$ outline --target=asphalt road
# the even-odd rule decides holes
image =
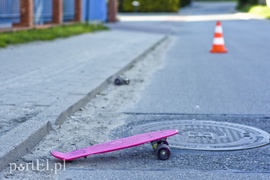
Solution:
[[[269,57],[270,38],[269,34],[270,26],[269,21],[265,20],[227,20],[221,21],[225,43],[228,53],[224,54],[212,54],[208,52],[212,47],[213,38],[216,21],[173,22],[167,22],[167,24],[173,26],[173,35],[177,40],[167,53],[166,58],[167,63],[165,68],[158,72],[150,85],[143,94],[140,103],[129,112],[150,113],[186,113],[209,114],[269,114],[270,104],[270,73],[269,68],[270,64]],[[191,8],[185,9],[185,14],[190,14],[196,10],[196,16],[200,14],[204,15],[206,10],[210,14],[216,14],[220,11],[222,13],[230,11],[231,7],[226,4],[224,5],[217,3],[209,6],[195,5]]]
[[[233,12],[234,3],[195,3],[192,7],[186,8],[177,16],[158,16],[163,20],[158,22],[158,17],[143,15],[143,18],[126,16],[126,22],[117,26],[124,29],[157,33],[169,32],[175,40],[165,55],[165,64],[162,69],[156,72],[147,87],[139,95],[139,100],[134,106],[125,109],[121,112],[128,116],[124,125],[112,134],[119,134],[113,138],[127,135],[128,129],[153,121],[160,122],[174,120],[206,120],[235,123],[256,127],[270,133],[270,127],[269,119],[270,100],[270,72],[268,68],[270,64],[269,58],[270,38],[268,31],[270,25],[268,21],[245,18],[238,18]],[[161,162],[153,159],[153,154],[149,154],[148,146],[139,147],[107,156],[102,159],[97,158],[96,164],[92,164],[90,168],[84,164],[64,172],[59,176],[64,179],[69,177],[79,179],[86,177],[116,179],[156,179],[156,177],[172,179],[269,179],[270,166],[269,162],[270,152],[270,146],[266,145],[258,148],[234,151],[204,151],[171,149],[173,155],[169,161]],[[226,20],[222,21],[225,41],[225,45],[228,50],[228,54],[212,54],[208,51],[212,48],[213,36],[217,19],[224,16]]]
[[[129,135],[128,131],[135,127],[151,122],[168,122],[172,120],[206,120],[235,123],[255,127],[270,133],[269,113],[270,103],[270,89],[269,82],[270,73],[268,69],[270,64],[269,59],[270,37],[268,31],[270,25],[268,21],[252,19],[248,17],[239,16],[233,12],[234,3],[196,3],[191,7],[183,9],[179,15],[161,15],[157,17],[153,15],[123,16],[124,22],[113,27],[152,33],[170,33],[175,40],[165,55],[165,64],[162,69],[156,72],[147,87],[139,95],[139,100],[134,106],[124,109],[121,113],[128,116],[124,125],[116,130],[111,134],[119,134],[113,138]],[[233,151],[205,151],[172,149],[173,155],[169,161],[163,162],[153,160],[153,156],[147,150],[148,146],[128,150],[119,154],[106,157],[102,160],[98,159],[93,170],[85,165],[64,172],[60,177],[64,179],[70,177],[79,179],[84,177],[118,179],[156,179],[156,177],[172,179],[269,179],[270,166],[269,161],[270,146],[266,145],[258,148]],[[225,45],[228,50],[228,54],[211,54],[209,51],[212,47],[215,26],[218,19],[221,18],[225,41]]]
[[[197,22],[179,23],[179,28],[174,29],[174,36],[178,39],[166,55],[167,63],[165,68],[157,73],[151,84],[144,93],[138,106],[130,110],[130,112],[148,113],[186,113],[209,114],[269,114],[270,104],[270,74],[269,67],[270,63],[269,58],[270,37],[267,30],[270,26],[269,21],[248,20],[250,21],[223,21],[222,24],[224,32],[225,43],[228,53],[224,54],[214,54],[208,53],[212,46],[213,33],[215,26],[215,22]]]
[[[224,14],[228,14],[234,12],[235,12],[235,4],[230,2],[219,2],[215,3],[211,2],[194,2],[190,7],[181,9],[180,11],[180,15],[193,15],[191,16],[198,15],[203,15]]]
[[[235,123],[259,128],[269,133],[270,129],[269,117],[270,101],[270,73],[269,69],[270,65],[269,57],[270,39],[269,32],[270,26],[269,21],[249,18],[237,19],[233,13],[231,3],[195,3],[194,6],[183,10],[179,17],[170,18],[165,24],[172,27],[171,35],[177,39],[165,55],[166,66],[155,74],[150,84],[141,95],[138,103],[124,112],[130,116],[126,127],[139,125],[149,122],[168,122],[172,120],[206,120]],[[194,169],[206,172],[206,174],[201,173],[201,178],[212,179],[211,174],[215,171],[225,171],[220,174],[214,174],[215,178],[228,179],[268,179],[270,170],[268,161],[270,146],[266,146],[247,150],[212,152],[185,150],[175,150],[174,152],[177,156],[172,164],[166,164],[169,168],[176,167],[174,174],[176,178],[179,169],[187,169],[191,172],[197,173]],[[208,51],[212,48],[213,36],[217,19],[226,16],[222,23],[225,46],[229,52],[225,54],[213,54]],[[190,175],[183,178],[196,178]],[[240,173],[235,177],[231,177],[236,173]]]

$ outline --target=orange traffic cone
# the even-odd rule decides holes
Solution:
[[[213,43],[212,49],[209,51],[212,53],[227,53],[227,51],[225,47],[225,44],[223,36],[223,32],[222,28],[221,23],[220,21],[217,21],[215,31]]]

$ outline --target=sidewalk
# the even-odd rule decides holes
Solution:
[[[38,42],[16,46],[11,46],[5,49],[0,49],[0,62],[1,66],[0,77],[0,115],[1,119],[0,124],[0,171],[7,167],[10,162],[14,162],[25,154],[39,142],[55,125],[59,125],[70,115],[84,106],[91,97],[93,97],[111,82],[114,77],[130,67],[134,62],[166,38],[165,34],[151,34],[128,31],[113,30],[77,36],[66,39],[61,39],[50,42]]]

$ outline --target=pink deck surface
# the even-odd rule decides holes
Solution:
[[[62,160],[71,160],[82,157],[88,156],[90,155],[103,153],[110,152],[118,150],[132,147],[144,144],[148,142],[149,142],[161,139],[172,136],[176,134],[178,134],[178,130],[163,130],[161,131],[151,132],[128,137],[104,143],[91,146],[82,149],[76,150],[70,152],[64,153],[52,150],[51,154],[55,157]]]

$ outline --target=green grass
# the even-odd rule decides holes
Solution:
[[[270,19],[270,8],[266,6],[258,5],[248,5],[248,4],[238,9],[243,12],[249,12],[247,13],[258,15],[265,18]]]
[[[0,47],[6,47],[9,45],[13,45],[31,42],[36,41],[48,41],[53,40],[59,38],[64,38],[69,37],[75,35],[92,32],[103,30],[107,30],[108,28],[101,24],[87,24],[79,23],[77,24],[69,25],[57,26],[46,29],[37,29],[25,30],[14,32],[12,32],[0,33]]]
[[[253,6],[249,9],[249,13],[261,16],[265,18],[270,19],[270,8],[266,6],[256,5],[258,6]]]
[[[237,0],[196,0],[196,2],[209,2],[207,1],[212,2],[237,2]]]

